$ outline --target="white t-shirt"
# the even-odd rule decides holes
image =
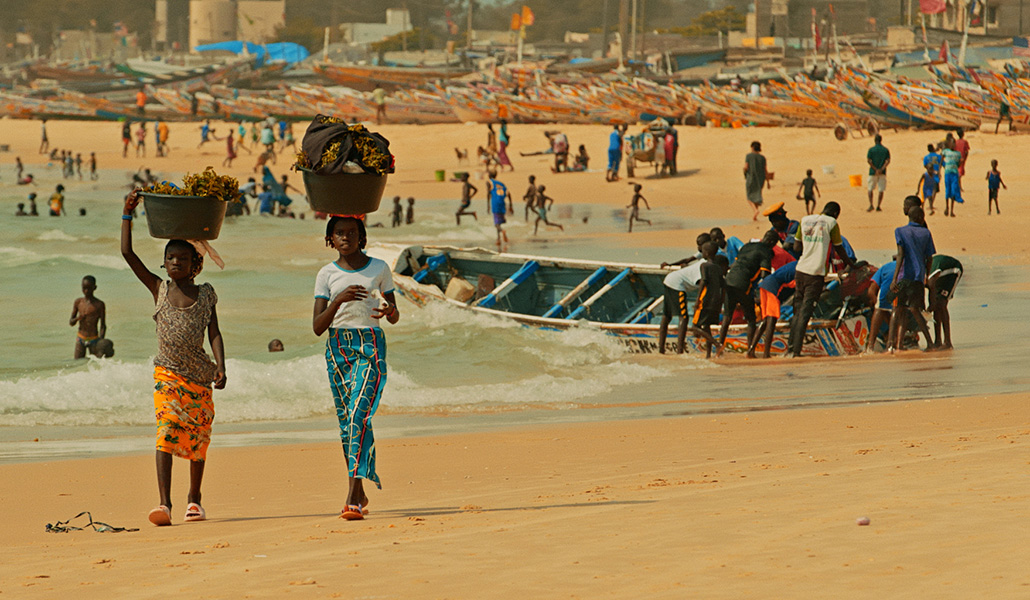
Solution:
[[[699,285],[701,277],[701,265],[705,262],[698,253],[695,260],[686,266],[670,273],[663,280],[664,285],[672,289],[685,292],[697,287]]]
[[[827,215],[820,214],[818,215],[809,215],[802,218],[794,240],[803,241],[803,253],[797,263],[796,271],[810,275],[826,275],[829,255],[832,246],[843,244],[836,219]]]
[[[381,299],[372,291],[377,290],[382,294],[394,292],[391,271],[385,261],[370,257],[364,268],[355,271],[345,270],[333,261],[322,268],[317,275],[314,294],[316,298],[322,298],[330,301],[351,285],[360,285],[370,292],[368,297],[361,301],[357,300],[343,303],[337,312],[331,324],[331,328],[374,328],[380,326],[379,320],[371,317],[372,311],[381,305]]]

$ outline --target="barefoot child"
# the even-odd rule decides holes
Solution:
[[[455,213],[457,225],[460,225],[460,218],[464,215],[472,215],[474,219],[478,220],[476,213],[468,210],[471,204],[471,199],[479,190],[469,182],[469,174],[465,172],[462,176],[462,181],[461,204],[457,212]]]
[[[415,201],[414,197],[409,197],[407,200],[407,207],[405,215],[405,224],[409,225],[414,224],[414,209]]]
[[[804,199],[806,208],[806,214],[812,215],[816,208],[816,200],[817,194],[821,199],[821,193],[817,185],[816,180],[812,177],[813,171],[809,168],[806,172],[806,178],[800,184],[797,196],[797,199]]]
[[[87,352],[97,355],[95,349],[97,342],[106,336],[106,308],[105,303],[94,296],[96,288],[96,279],[91,275],[86,275],[81,282],[83,297],[74,301],[72,314],[69,322],[71,326],[79,325],[74,351],[74,359],[84,358]]]
[[[534,175],[530,175],[528,179],[529,184],[527,190],[523,196],[523,200],[525,204],[525,212],[524,210],[525,221],[528,222],[528,216],[530,212],[536,206],[536,202],[538,190],[535,183],[536,179]]]
[[[563,225],[548,221],[547,216],[547,212],[551,206],[553,206],[554,200],[545,194],[546,187],[542,185],[538,187],[537,200],[536,210],[537,216],[534,226],[534,235],[536,235],[541,221],[546,225],[557,227],[564,232]]]
[[[927,286],[930,308],[934,316],[934,345],[943,349],[949,349],[953,348],[951,339],[950,316],[948,305],[950,300],[954,295],[958,283],[963,273],[962,264],[956,259],[947,255],[935,254],[931,262],[930,272],[927,278]],[[942,328],[944,336],[941,340]]]
[[[717,352],[719,348],[710,331],[711,325],[719,323],[720,310],[723,302],[723,284],[724,270],[720,263],[715,261],[717,253],[717,246],[712,242],[707,242],[702,247],[702,253],[705,261],[701,266],[701,285],[692,322],[692,331],[695,336],[704,338],[707,342],[706,349],[706,358],[711,358],[712,350],[714,345]]]
[[[171,239],[165,247],[163,266],[170,280],[165,281],[147,269],[132,248],[132,214],[139,202],[138,193],[132,192],[125,200],[121,229],[121,253],[133,272],[153,296],[158,343],[154,374],[155,383],[154,402],[157,422],[156,459],[160,505],[149,513],[149,521],[159,526],[171,524],[171,475],[173,455],[190,460],[190,486],[185,521],[201,521],[207,517],[201,505],[201,486],[214,415],[212,388],[223,389],[226,383],[224,349],[216,312],[217,297],[210,283],[198,285],[193,281],[203,268],[203,258],[189,241]],[[214,361],[204,351],[203,340],[206,330]]]
[[[380,324],[383,316],[393,325],[399,320],[390,268],[384,261],[367,256],[363,251],[368,241],[364,223],[355,216],[333,216],[326,225],[326,245],[338,251],[338,259],[321,269],[316,277],[313,317],[313,331],[318,337],[328,330],[325,355],[330,384],[339,422],[341,439],[346,459],[349,487],[341,518],[360,521],[367,512],[368,500],[362,482],[367,479],[381,487],[376,468],[375,448],[371,420],[376,411],[387,378],[386,341]]]
[[[992,200],[997,214],[1000,214],[1000,209],[998,206],[998,198],[999,186],[1007,189],[1007,185],[1003,182],[1000,171],[997,169],[998,161],[995,159],[991,161],[991,169],[987,174],[986,179],[988,182],[988,215],[991,215],[991,206]]]
[[[917,195],[921,190],[923,199],[927,204],[930,216],[935,213],[933,206],[934,200],[939,187],[939,177],[933,164],[927,164],[925,170],[917,184]]]
[[[642,200],[649,211],[650,209],[649,205],[644,197],[640,193],[642,186],[641,184],[634,184],[634,194],[632,198],[631,204],[626,207],[631,209],[629,220],[629,228],[628,232],[631,234],[634,220],[638,221],[645,222],[650,226],[652,224],[650,220],[643,219],[639,217],[639,202]]]

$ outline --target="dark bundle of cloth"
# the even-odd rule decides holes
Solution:
[[[365,127],[359,124],[349,125],[339,118],[322,115],[317,115],[309,126],[302,141],[302,151],[298,157],[296,166],[308,169],[320,175],[361,172],[369,174],[383,175],[394,172],[394,158],[389,149],[389,141],[379,134],[368,131]],[[353,164],[345,167],[348,162]]]

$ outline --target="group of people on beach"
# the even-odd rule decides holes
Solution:
[[[146,141],[148,136],[147,121],[140,121],[134,133],[132,129],[133,122],[127,118],[121,122],[121,140],[123,147],[122,157],[127,158],[130,147],[134,147],[136,158],[146,158]],[[168,142],[170,131],[168,124],[162,120],[155,122],[153,128],[155,153],[155,157],[166,157],[169,153]]]
[[[925,336],[925,350],[952,348],[948,306],[963,271],[958,259],[938,253],[926,223],[922,200],[917,196],[907,196],[902,209],[909,222],[895,230],[896,254],[894,260],[873,271],[864,261],[859,262],[851,246],[841,234],[838,222],[842,208],[834,201],[827,202],[819,215],[808,214],[799,221],[789,219],[781,201],[764,212],[772,226],[761,238],[745,243],[734,237],[727,239],[719,227],[696,237],[697,253],[675,262],[661,265],[681,267],[665,276],[664,310],[659,333],[659,352],[664,352],[668,329],[674,317],[679,320],[675,351],[683,353],[687,331],[706,342],[706,357],[723,354],[730,325],[737,318],[746,322],[746,357],[754,358],[761,343],[764,359],[771,356],[775,327],[781,316],[791,318],[786,357],[802,356],[807,329],[815,308],[824,291],[827,275],[836,272],[839,277],[868,277],[868,293],[858,300],[869,305],[873,312],[865,351],[873,351],[885,325],[884,347],[892,352],[901,350],[911,343],[904,334],[911,329]],[[935,334],[932,338],[922,313],[928,302],[934,317]],[[690,311],[688,294],[697,289],[698,296]],[[793,308],[789,315],[780,309],[790,298]],[[718,337],[711,332],[712,325],[721,325]]]
[[[924,171],[916,184],[916,193],[926,205],[927,216],[936,214],[935,201],[943,186],[945,201],[944,215],[955,217],[957,204],[963,204],[963,178],[966,172],[966,164],[970,151],[970,145],[962,129],[948,132],[943,140],[927,145],[927,154],[922,158]],[[882,135],[876,133],[873,145],[867,151],[868,178],[866,184],[869,203],[867,212],[881,212],[887,184],[887,169],[891,162],[891,151],[884,145]],[[759,140],[751,143],[751,152],[746,155],[744,168],[746,199],[753,211],[753,220],[757,220],[763,201],[763,189],[771,188],[773,173],[769,171]],[[986,173],[988,204],[988,214],[999,213],[998,196],[1000,189],[1007,189],[1000,172],[997,159],[991,159],[991,169]],[[817,197],[822,197],[810,168],[800,183],[797,198],[805,201],[807,215],[814,212]]]
[[[487,213],[492,215],[495,228],[497,232],[497,245],[500,246],[509,241],[504,226],[507,221],[507,215],[514,215],[514,211],[511,194],[506,185],[498,180],[496,171],[490,171],[487,183]],[[534,236],[538,232],[540,223],[564,231],[564,225],[548,220],[548,213],[554,205],[554,199],[547,194],[545,185],[537,184],[536,175],[529,175],[527,189],[523,196],[524,208],[524,219],[528,223],[530,214],[534,214]],[[464,173],[461,178],[462,188],[460,205],[455,214],[456,224],[461,226],[461,216],[471,216],[478,221],[477,212],[470,210],[473,197],[480,191],[470,182],[468,173]]]
[[[195,282],[204,267],[205,246],[176,238],[166,243],[163,258],[166,279],[150,271],[134,251],[132,240],[132,217],[141,198],[133,191],[124,201],[121,229],[121,254],[154,299],[158,349],[154,362],[154,403],[157,428],[156,461],[159,504],[149,512],[148,519],[158,527],[172,524],[171,470],[174,456],[190,460],[190,484],[183,521],[193,522],[206,520],[201,491],[214,414],[213,389],[223,389],[227,383],[225,350],[216,308],[218,297],[210,283]],[[335,259],[319,271],[315,283],[312,329],[317,336],[327,333],[326,364],[348,472],[348,489],[341,518],[358,521],[368,514],[369,499],[363,484],[367,479],[380,488],[371,418],[376,412],[386,381],[386,342],[381,325],[382,319],[394,325],[399,319],[390,268],[384,261],[370,257],[364,251],[368,239],[363,218],[335,215],[327,221],[324,244],[338,254]],[[80,325],[75,356],[91,351],[106,329],[104,304],[94,296],[95,280],[89,276],[82,281],[84,297],[76,301],[70,323]],[[282,350],[282,344],[273,339],[269,351]],[[205,351],[205,336],[212,354]]]

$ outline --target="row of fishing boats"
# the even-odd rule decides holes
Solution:
[[[927,78],[918,79],[880,74],[852,67],[837,68],[827,81],[795,75],[767,82],[757,96],[749,90],[707,83],[694,86],[615,74],[550,77],[540,72],[494,71],[456,77],[417,80],[412,86],[395,89],[387,98],[387,120],[402,123],[495,122],[500,119],[526,123],[629,123],[660,117],[672,122],[712,121],[729,126],[837,127],[838,132],[884,126],[899,128],[977,128],[983,123],[997,121],[1006,108],[1017,122],[1030,121],[1030,76],[1009,66],[1006,71],[963,69],[944,63],[927,66]],[[371,94],[348,87],[297,83],[270,90],[246,90],[217,83],[218,72],[166,85],[149,83],[145,88],[157,118],[172,120],[204,119],[255,120],[271,116],[302,121],[317,113],[334,114],[355,121],[374,120],[377,108]],[[137,108],[130,102],[123,103],[88,94],[61,89],[46,97],[0,92],[0,116],[22,118],[112,119],[133,118]]]

